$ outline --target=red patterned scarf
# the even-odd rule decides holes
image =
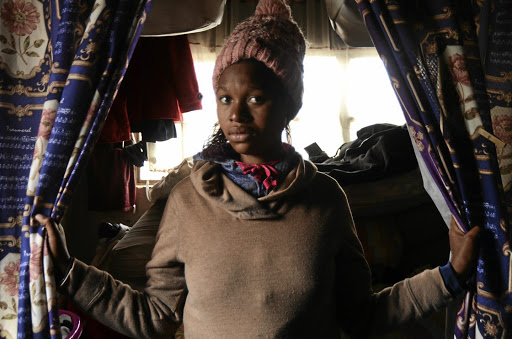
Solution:
[[[281,173],[274,167],[280,161],[273,161],[265,163],[259,164],[247,164],[242,162],[236,161],[236,163],[242,170],[244,175],[251,174],[258,182],[262,182],[265,189],[269,190],[274,188],[277,184],[277,179]]]

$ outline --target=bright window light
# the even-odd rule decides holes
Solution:
[[[292,139],[292,143],[296,150],[300,153],[307,159],[307,154],[303,149],[315,141],[327,154],[332,155],[343,142],[341,125],[339,119],[344,77],[343,70],[337,60],[334,56],[327,57],[323,56],[306,57],[304,64],[304,87],[303,106],[295,120],[290,123]]]
[[[377,57],[362,57],[349,60],[348,71],[348,77],[350,86],[346,86],[347,110],[354,119],[350,127],[351,141],[357,138],[356,132],[364,127],[378,123],[389,123],[397,125],[401,125],[405,124],[405,119],[402,111],[382,61]]]

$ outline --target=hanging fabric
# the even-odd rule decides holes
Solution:
[[[141,33],[141,37],[156,37],[186,34],[207,30],[216,26],[221,22],[226,0],[153,0],[152,10],[147,20]]]
[[[142,132],[144,141],[162,141],[175,136],[174,122],[182,122],[182,113],[202,109],[201,103],[202,95],[199,90],[192,56],[187,35],[154,38],[140,38],[135,49],[131,62],[103,130],[100,135],[98,142],[103,143],[119,142],[129,140],[131,132]],[[151,132],[164,131],[159,135],[151,135]],[[166,122],[161,120],[173,120]]]
[[[325,0],[327,11],[332,27],[347,45],[353,47],[373,47],[373,44],[366,28],[363,22],[355,1],[353,0]]]
[[[106,211],[111,210],[128,211],[134,208],[136,196],[136,182],[134,166],[124,154],[124,149],[114,144],[96,144],[92,153],[87,167],[88,185],[88,210],[93,211]]]
[[[409,1],[357,0],[358,6],[374,43],[387,69],[391,82],[403,109],[410,133],[458,224],[465,230],[478,225],[483,227],[479,260],[467,294],[457,316],[454,332],[457,338],[509,338],[512,324],[509,314],[512,306],[512,257],[510,248],[511,164],[512,80],[512,65],[510,61],[512,21],[503,19],[512,16],[512,7],[509,2],[501,0],[467,1]]]
[[[288,3],[292,9],[293,17],[303,32],[308,42],[308,49],[328,49],[337,50],[346,48],[347,46],[331,27],[330,21],[326,7],[325,0],[289,0]],[[189,39],[192,44],[200,45],[213,51],[222,47],[225,39],[229,36],[237,24],[253,14],[258,2],[257,0],[230,0],[226,5],[222,20],[219,25],[212,29],[189,35]]]
[[[56,284],[51,261],[44,244],[45,230],[32,222],[31,216],[38,213],[53,217],[58,223],[69,204],[75,187],[102,126],[128,62],[151,4],[149,0],[115,0],[78,2],[69,0],[32,1],[18,0],[0,0],[0,153],[2,157],[0,172],[0,313],[2,336],[24,338],[61,338],[56,303]]]

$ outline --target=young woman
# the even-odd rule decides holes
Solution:
[[[460,289],[460,284],[469,274],[475,259],[475,242],[479,229],[462,236],[452,224],[452,261],[444,267],[426,271],[376,294],[372,292],[370,272],[357,236],[345,194],[333,179],[317,171],[313,164],[304,160],[291,146],[281,141],[283,131],[302,105],[302,64],[305,51],[304,37],[291,17],[289,7],[280,0],[261,0],[254,16],[237,26],[217,60],[213,81],[217,99],[219,128],[203,151],[197,155],[190,175],[175,186],[168,200],[151,260],[146,267],[148,281],[144,293],[136,292],[107,274],[70,257],[61,228],[48,218],[38,215],[34,219],[47,227],[50,251],[62,281],[60,291],[93,317],[120,332],[136,338],[170,338],[183,321],[187,338],[339,338],[340,329],[360,339],[370,332],[381,332],[444,307]]]

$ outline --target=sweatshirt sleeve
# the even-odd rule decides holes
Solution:
[[[181,324],[184,303],[187,292],[184,274],[184,265],[178,260],[179,238],[178,225],[174,224],[176,210],[173,205],[173,199],[169,199],[164,214],[157,236],[152,258],[145,268],[148,280],[145,290],[141,292],[131,289],[128,285],[116,280],[110,274],[75,260],[59,291],[66,294],[72,302],[92,317],[119,332],[134,338],[166,338],[175,333]]]
[[[440,267],[440,272],[445,285],[448,290],[454,296],[461,294],[465,290],[465,286],[459,282],[454,269],[450,262]]]
[[[337,257],[336,278],[338,320],[343,331],[358,338],[363,333],[384,333],[410,321],[424,317],[443,308],[453,299],[452,295],[446,287],[440,272],[439,268],[428,270],[399,282],[377,293],[372,292],[371,273],[363,252],[362,246],[358,238],[352,217],[344,219],[344,231],[341,249]],[[343,204],[346,214],[350,215],[350,210],[346,201]]]

